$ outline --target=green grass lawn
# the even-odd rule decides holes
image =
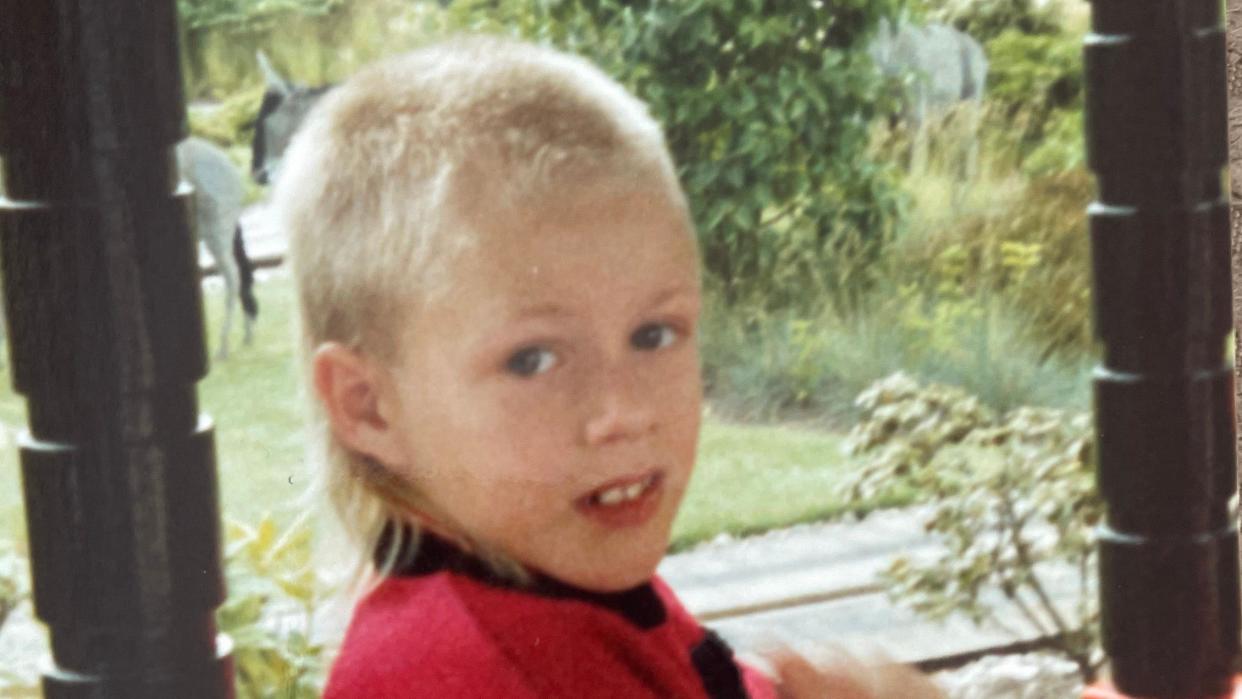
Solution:
[[[838,515],[852,507],[838,491],[838,485],[854,466],[841,452],[843,437],[834,434],[787,427],[724,424],[708,420],[703,427],[696,470],[674,528],[672,546],[676,550],[723,533],[742,535]]]
[[[291,281],[277,275],[256,286],[261,309],[252,346],[240,347],[240,317],[235,323],[233,351],[227,362],[213,362],[209,375],[199,384],[201,407],[214,419],[223,511],[227,517],[251,523],[270,513],[277,523],[289,523],[301,509],[307,482],[302,394],[293,349]],[[674,531],[675,549],[727,532],[739,535],[839,514],[847,505],[834,487],[852,466],[841,452],[840,435],[789,427],[730,425],[708,419],[702,433],[699,464]],[[0,445],[0,530],[21,538],[24,529],[16,448],[11,436],[24,426],[24,404],[5,379],[0,386],[0,417],[10,438]],[[216,347],[222,292],[213,288],[206,293],[210,346]]]

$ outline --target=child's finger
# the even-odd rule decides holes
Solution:
[[[783,651],[771,657],[778,690],[782,699],[822,699],[829,697],[836,699],[869,699],[873,696],[865,684],[865,680],[859,673],[848,667],[825,668],[816,666],[803,657],[787,651]]]
[[[944,699],[944,693],[929,677],[906,665],[890,662],[873,668],[873,675],[877,689],[876,694],[877,699]]]
[[[814,662],[785,649],[770,656],[780,693],[789,699],[943,699],[944,694],[930,679],[910,667],[889,661],[863,662],[846,653],[838,650],[828,659]]]

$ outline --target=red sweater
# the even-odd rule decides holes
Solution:
[[[326,689],[323,699],[380,699],[400,697],[539,699],[550,698],[581,699],[590,697],[645,698],[774,699],[775,692],[769,680],[752,669],[735,663],[729,650],[718,637],[699,626],[660,579],[625,592],[613,594],[590,593],[544,577],[529,589],[517,589],[487,574],[477,562],[430,540],[433,561],[421,552],[412,567],[384,581],[358,604]]]

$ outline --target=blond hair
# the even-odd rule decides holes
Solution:
[[[468,224],[466,199],[487,200],[489,207],[537,206],[584,182],[604,182],[613,187],[663,187],[684,213],[685,202],[659,128],[642,103],[587,61],[552,50],[507,40],[474,37],[431,46],[372,65],[326,95],[313,110],[286,153],[273,198],[277,218],[288,235],[291,265],[298,291],[304,361],[321,343],[336,342],[385,363],[397,362],[409,325],[400,321],[412,306],[442,292],[454,256],[481,242]],[[434,511],[429,503],[384,465],[344,447],[333,436],[322,410],[314,409],[311,421],[322,467],[319,480],[343,525],[369,558],[386,526],[388,549],[380,572],[393,565],[397,550],[412,551],[414,543],[392,535],[392,528],[413,532],[410,514]],[[511,566],[492,560],[504,572],[519,574]]]

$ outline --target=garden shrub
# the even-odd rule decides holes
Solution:
[[[917,0],[914,5],[915,11],[928,21],[934,21],[952,25],[984,43],[1009,29],[1026,34],[1052,34],[1058,32],[1060,28],[1057,5],[1052,2],[1037,2],[1033,0]]]
[[[947,218],[929,221],[916,236],[903,237],[892,249],[890,275],[901,285],[940,291],[941,296],[998,298],[1015,314],[1038,361],[1057,358],[1075,362],[1091,355],[1095,348],[1090,316],[1090,246],[1087,231],[1086,207],[1093,197],[1094,183],[1087,170],[1077,169],[1013,182],[1007,192],[995,187],[991,204]]]
[[[1031,109],[1046,113],[1057,109],[1080,108],[1085,84],[1082,63],[1082,37],[1066,33],[1046,34],[1030,34],[1014,29],[1008,29],[987,43],[987,51],[990,63],[987,94],[989,99],[1000,104],[1011,114],[1022,109]]]
[[[934,620],[959,612],[979,624],[989,622],[1003,626],[1014,611],[1029,629],[1048,637],[1053,648],[1077,664],[1085,679],[1092,679],[1100,663],[1097,602],[1093,588],[1096,549],[1091,532],[1102,516],[1103,504],[1095,490],[1089,414],[1023,407],[999,415],[984,408],[975,397],[949,387],[922,384],[899,373],[874,384],[857,398],[864,415],[847,442],[850,453],[867,459],[864,467],[846,486],[853,499],[871,499],[900,488],[913,488],[931,502],[931,511],[923,526],[946,546],[941,554],[927,560],[898,555],[884,573],[891,596]],[[1067,569],[1075,580],[1072,590],[1057,589],[1055,579]],[[1074,598],[1069,609],[1057,596]]]
[[[234,643],[235,682],[240,697],[284,697],[290,699],[312,699],[320,696],[325,679],[324,647],[315,637],[314,620],[316,610],[325,597],[312,565],[310,530],[297,524],[281,531],[269,516],[254,526],[228,522],[225,561],[230,596],[216,613],[220,631],[230,635]]]
[[[1022,164],[1022,171],[1030,177],[1037,178],[1084,169],[1086,164],[1084,125],[1082,113],[1080,109],[1055,109],[1045,121],[1042,127],[1042,135],[1037,144],[1030,149]]]
[[[732,312],[709,291],[699,336],[708,398],[724,417],[743,420],[810,419],[830,427],[852,424],[859,412],[852,399],[873,382],[901,369],[967,390],[992,409],[1005,410],[1021,405],[1079,407],[1087,404],[1089,361],[1042,357],[1029,339],[1029,321],[998,296],[950,290],[910,283],[895,289],[883,288],[867,299],[864,312],[846,317],[829,308],[810,314],[762,311],[748,307]]]
[[[1031,34],[1008,28],[986,44],[990,65],[986,95],[992,110],[990,124],[1016,146],[1028,172],[1035,175],[1068,170],[1080,166],[1083,161],[1084,142],[1082,116],[1085,84],[1082,62],[1082,36],[1069,33]]]
[[[873,281],[872,264],[894,230],[900,199],[892,166],[874,160],[868,155],[869,121],[882,102],[882,80],[861,48],[882,16],[895,11],[898,1],[851,0],[832,4],[783,1],[698,0],[684,3],[593,1],[585,4],[604,39],[583,49],[643,98],[663,125],[695,215],[706,272],[717,280],[728,304],[749,303],[771,308],[803,307],[828,295],[842,306],[858,301]]]
[[[218,628],[232,638],[235,684],[239,697],[280,697],[288,699],[312,699],[320,696],[325,678],[324,649],[314,638],[313,618],[324,596],[311,564],[309,530],[295,525],[281,532],[272,519],[266,517],[253,527],[235,522],[228,523],[225,561],[229,596],[217,611]],[[0,542],[0,628],[16,606],[29,600],[29,562],[9,545]],[[0,696],[39,696],[39,678],[15,675],[0,667]]]
[[[209,110],[191,108],[187,114],[191,133],[226,147],[241,145],[248,149],[253,138],[254,122],[258,114],[264,92],[264,86],[256,83],[233,94]]]
[[[786,312],[753,311],[748,317],[731,310],[711,309],[724,304],[710,302],[701,327],[701,353],[707,396],[721,414],[732,419],[759,421],[810,417],[832,424],[853,416],[841,414],[848,404],[852,384],[842,379],[837,359],[844,349],[838,343],[848,342],[848,335],[834,322],[827,324],[822,317],[809,318]]]

